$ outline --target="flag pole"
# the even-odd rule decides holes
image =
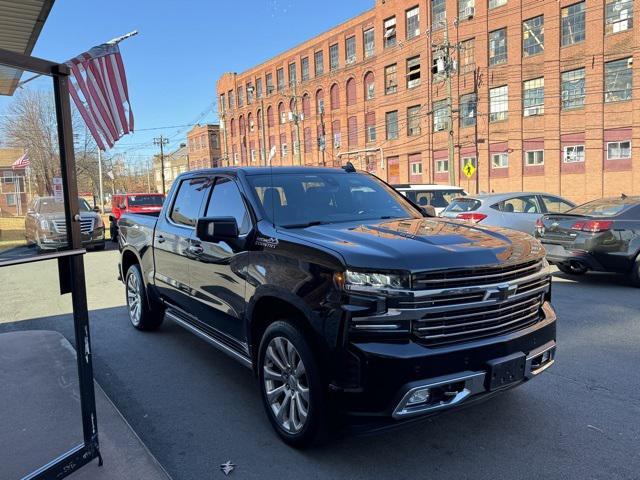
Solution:
[[[102,166],[101,151],[99,147],[98,150],[98,162],[99,184],[99,190],[100,202],[101,214],[104,214],[104,204],[103,183]]]

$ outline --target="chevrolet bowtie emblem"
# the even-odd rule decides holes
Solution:
[[[501,285],[497,287],[497,299],[501,301],[505,301],[515,294],[518,285],[512,285],[504,284],[506,285]]]
[[[233,472],[236,466],[235,464],[231,463],[230,459],[227,462],[220,465],[221,471],[227,476]]]

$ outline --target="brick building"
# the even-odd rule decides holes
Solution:
[[[27,177],[24,169],[13,169],[12,165],[24,154],[24,150],[20,148],[0,148],[0,216],[7,216],[24,215],[27,209],[28,197]]]
[[[633,53],[640,45],[639,26],[635,25],[632,0],[539,0],[376,0],[374,8],[296,47],[242,73],[225,73],[217,83],[223,132],[223,156],[232,164],[261,164],[263,136],[267,153],[275,145],[273,164],[340,164],[348,158],[392,183],[449,182],[449,167],[453,167],[456,183],[476,192],[476,174],[481,191],[543,190],[581,201],[608,195],[640,193],[640,144],[640,98],[633,86],[633,74],[640,64],[633,65]],[[452,81],[454,165],[449,165],[449,113],[445,77],[442,73],[446,58],[456,61]],[[479,167],[470,181],[461,171],[469,161]],[[447,35],[451,46],[449,58],[445,47]]]
[[[221,155],[221,147],[219,125],[206,124],[204,125],[197,125],[187,133],[187,140],[189,159],[189,168],[192,170],[203,168],[210,168],[219,166]]]

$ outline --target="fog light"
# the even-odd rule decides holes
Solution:
[[[417,390],[412,394],[407,402],[407,406],[419,404],[428,402],[430,396],[430,392],[429,388],[425,388]]]
[[[540,358],[540,362],[539,360],[540,365],[543,365],[547,363],[551,358],[551,351],[549,350],[545,352],[544,352]]]

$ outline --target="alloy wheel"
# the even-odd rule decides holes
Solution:
[[[127,283],[127,303],[129,311],[130,320],[134,326],[138,326],[141,320],[142,308],[142,296],[140,290],[140,283],[137,276],[133,273],[128,276]]]
[[[308,379],[304,364],[294,345],[287,339],[283,337],[275,337],[270,341],[266,351],[263,369],[264,386],[267,400],[278,425],[286,432],[292,434],[299,433],[305,425],[308,417],[309,409],[309,386]]]

